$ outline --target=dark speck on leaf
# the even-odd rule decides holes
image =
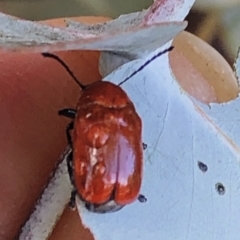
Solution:
[[[207,172],[208,168],[208,166],[202,162],[200,161],[198,161],[198,166],[200,170],[204,173]]]
[[[224,195],[225,193],[225,188],[223,184],[221,183],[217,183],[215,186],[215,188],[219,195]]]

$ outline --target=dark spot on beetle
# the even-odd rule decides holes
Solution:
[[[219,195],[224,195],[225,193],[225,188],[223,184],[221,183],[216,183],[215,186],[215,188]]]
[[[198,161],[198,166],[200,170],[204,173],[207,172],[208,168],[208,166],[202,162],[200,161]]]

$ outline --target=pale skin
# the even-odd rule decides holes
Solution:
[[[36,200],[39,196],[43,187],[47,182],[57,160],[67,144],[65,133],[65,128],[68,120],[57,115],[58,110],[68,107],[75,107],[81,90],[62,67],[52,59],[46,59],[39,53],[29,54],[11,53],[1,52],[0,73],[0,96],[1,102],[0,109],[1,119],[0,130],[1,134],[0,143],[0,187],[1,191],[0,198],[0,239],[11,240],[18,233],[20,226],[30,214]],[[98,69],[98,64],[99,52],[92,52],[72,51],[68,52],[57,53],[69,66],[81,81],[85,84],[101,79]],[[93,239],[92,235],[86,230],[82,226],[77,213],[66,209],[51,238],[60,240],[69,239],[70,235],[72,240],[79,239],[79,235],[84,240]],[[79,18],[87,22],[95,22],[106,21],[107,18],[86,18]],[[60,20],[49,23],[52,24],[63,25],[63,21]]]

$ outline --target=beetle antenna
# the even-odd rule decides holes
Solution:
[[[155,55],[150,59],[148,60],[141,66],[129,76],[117,85],[119,86],[126,82],[127,81],[135,75],[142,70],[154,60],[164,54],[170,51],[175,47],[171,46],[170,47],[160,52]]]
[[[73,79],[83,90],[84,88],[85,90],[86,86],[80,83],[80,82],[70,69],[64,61],[56,55],[51,53],[45,52],[41,54],[45,57],[54,59],[62,65]]]

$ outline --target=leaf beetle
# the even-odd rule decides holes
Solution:
[[[52,58],[58,61],[67,71],[82,90],[76,109],[65,109],[58,111],[59,115],[67,117],[73,120],[66,126],[66,133],[68,142],[72,150],[67,158],[67,162],[70,179],[73,187],[69,204],[71,208],[75,208],[76,194],[85,203],[85,207],[91,212],[102,213],[115,212],[138,199],[141,203],[147,200],[145,196],[140,193],[143,171],[143,150],[146,146],[142,141],[142,123],[140,118],[135,109],[134,105],[126,93],[120,86],[144,68],[152,61],[161,55],[173,49],[172,46],[167,49],[155,55],[123,81],[117,85],[107,81],[99,81],[89,85],[85,85],[81,84],[63,60],[51,53],[41,53],[45,57]]]

